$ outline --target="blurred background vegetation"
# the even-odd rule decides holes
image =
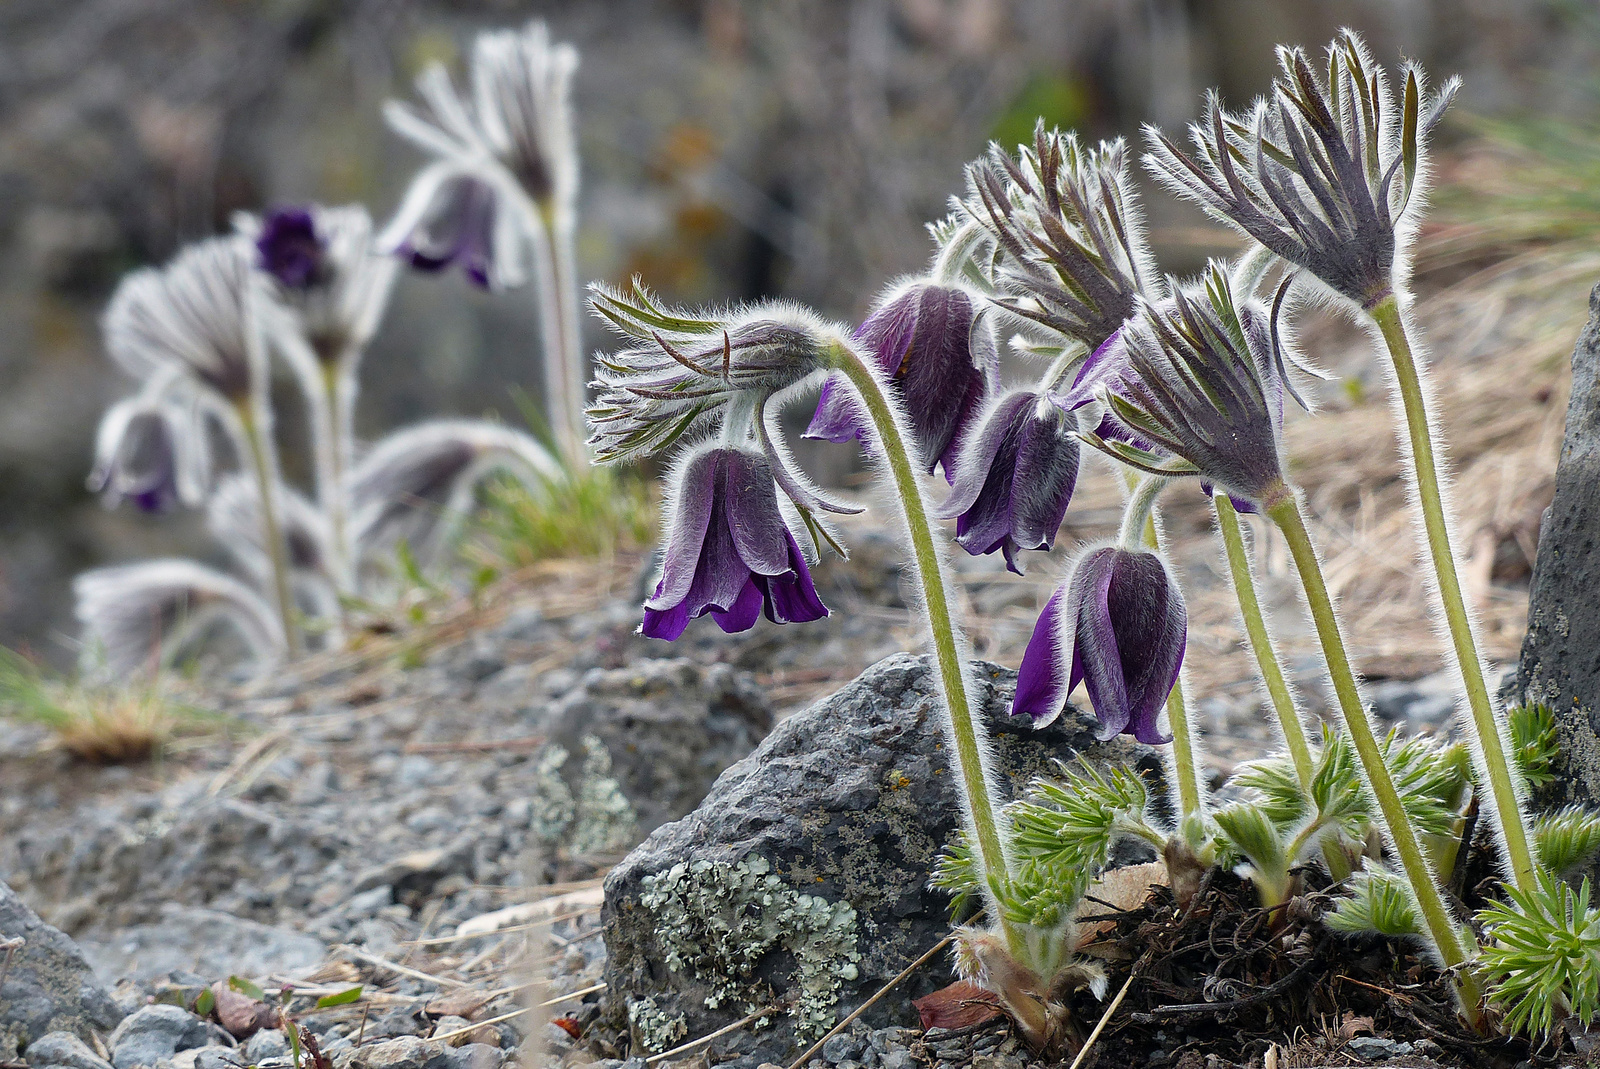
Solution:
[[[993,138],[1014,144],[1039,117],[1098,136],[1133,134],[1144,120],[1175,128],[1194,114],[1203,88],[1218,84],[1239,105],[1269,84],[1273,43],[1321,46],[1341,24],[1360,28],[1386,64],[1403,52],[1467,83],[1444,142],[1466,163],[1446,167],[1436,265],[1473,265],[1511,246],[1589,242],[1600,228],[1599,10],[1588,0],[566,0],[5,0],[0,5],[0,642],[58,663],[71,659],[68,578],[85,566],[137,556],[210,552],[197,520],[103,512],[83,488],[96,419],[123,387],[100,352],[97,315],[122,272],[165,259],[182,243],[228,228],[231,212],[310,200],[363,202],[383,221],[419,161],[383,127],[378,109],[432,59],[454,62],[475,29],[543,16],[584,55],[576,86],[585,177],[579,250],[585,275],[620,280],[635,272],[673,299],[701,302],[784,294],[854,319],[888,278],[921,266],[929,249],[922,227],[962,183],[961,166]],[[359,422],[365,434],[431,414],[496,412],[519,424],[519,397],[540,382],[530,294],[481,295],[454,278],[407,277],[369,358]],[[1161,197],[1148,199],[1165,267],[1188,271],[1228,240]],[[1485,142],[1495,147],[1491,165],[1464,150]]]

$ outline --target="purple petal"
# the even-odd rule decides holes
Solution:
[[[1064,585],[1056,591],[1047,602],[1037,621],[1020,666],[1017,687],[1011,709],[1012,715],[1028,714],[1032,717],[1035,727],[1044,727],[1054,721],[1064,709],[1070,689],[1061,616],[1067,591]]]
[[[1051,411],[1042,418],[1029,418],[1024,425],[1018,445],[1015,471],[1010,488],[1011,539],[1020,549],[1045,550],[1049,548],[1061,526],[1073,493],[1079,466],[1080,445],[1072,433],[1072,424]]]
[[[308,208],[278,208],[266,214],[256,243],[259,266],[287,288],[304,290],[310,287],[321,273],[326,249],[316,233],[313,216]]]
[[[726,473],[725,508],[734,543],[739,556],[750,571],[769,576],[788,572],[790,565],[785,541],[789,533],[778,504],[773,474],[764,458],[738,450],[723,450]]]
[[[1068,409],[1075,410],[1095,400],[1103,387],[1110,387],[1123,377],[1132,373],[1131,363],[1123,337],[1123,329],[1119,328],[1085,360],[1065,397]]]
[[[1001,397],[983,418],[974,436],[960,454],[949,497],[935,509],[935,515],[946,520],[970,510],[984,489],[1001,448],[1020,414],[1025,412],[1036,402],[1036,395],[1028,392],[1018,392]]]
[[[681,602],[668,608],[658,610],[645,607],[640,633],[648,637],[669,641],[673,641],[680,637],[686,628],[690,618],[687,606]]]
[[[1156,722],[1178,677],[1186,644],[1186,611],[1179,588],[1172,582],[1163,562],[1152,553],[1123,552],[1116,563],[1108,595],[1107,607],[1117,632],[1129,704],[1128,714],[1134,736],[1140,741],[1156,745],[1171,740],[1160,733]]]
[[[763,601],[762,591],[753,575],[747,582],[740,594],[727,611],[712,609],[710,613],[717,625],[726,633],[735,633],[747,630],[754,626],[761,612]]]
[[[668,524],[669,532],[663,552],[663,572],[654,594],[645,604],[647,609],[665,609],[682,601],[693,582],[695,566],[699,559],[712,515],[717,469],[717,453],[709,450],[692,458],[682,471],[675,500],[675,512]]]
[[[490,288],[493,277],[494,250],[495,194],[491,187],[477,179],[462,175],[451,179],[442,184],[427,212],[396,250],[416,269],[429,272],[439,271],[453,264],[460,264],[470,280],[482,288]]]
[[[985,331],[981,328],[971,296],[960,290],[931,285],[921,287],[912,341],[899,360],[895,378],[899,384],[918,444],[929,472],[942,463],[948,479],[960,438],[976,418],[991,386],[990,366],[996,362]]]
[[[790,570],[783,575],[755,577],[756,584],[763,586],[765,608],[768,619],[775,623],[793,623],[808,622],[828,616],[829,612],[816,592],[810,571],[796,541],[786,532]]]
[[[1130,719],[1128,687],[1125,675],[1126,659],[1119,645],[1119,634],[1113,619],[1110,603],[1110,591],[1118,557],[1125,552],[1112,546],[1092,551],[1081,559],[1070,577],[1067,617],[1074,630],[1074,680],[1081,676],[1096,715],[1102,726],[1101,737],[1106,740],[1124,731]]]
[[[867,440],[866,418],[860,409],[847,382],[841,374],[833,373],[826,379],[819,395],[817,408],[802,437],[817,439],[838,443]]]

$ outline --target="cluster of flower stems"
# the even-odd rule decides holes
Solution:
[[[1049,549],[1071,497],[1083,445],[1115,461],[1130,490],[1117,539],[1083,549],[1042,615],[1023,660],[1014,710],[1048,723],[1082,679],[1104,732],[1167,744],[1176,828],[1154,831],[1141,803],[1091,830],[1102,842],[1119,829],[1160,842],[1175,893],[1191,893],[1207,866],[1241,860],[1273,907],[1287,897],[1291,870],[1320,851],[1331,876],[1367,889],[1344,918],[1387,916],[1368,926],[1417,937],[1451,978],[1464,1019],[1487,1029],[1485,978],[1496,983],[1512,1023],[1547,1030],[1559,1012],[1594,1013],[1595,917],[1561,890],[1538,855],[1505,716],[1492,699],[1458,572],[1438,439],[1408,308],[1410,246],[1426,183],[1425,141],[1456,91],[1454,81],[1428,95],[1420,69],[1406,66],[1394,91],[1357,36],[1346,31],[1329,47],[1324,74],[1299,49],[1282,49],[1274,91],[1246,113],[1227,113],[1213,93],[1185,151],[1152,128],[1145,164],[1161,182],[1249,238],[1251,250],[1189,282],[1156,275],[1120,140],[1088,150],[1074,136],[1043,128],[1013,156],[997,146],[967,169],[968,191],[932,230],[938,248],[928,275],[892,286],[853,332],[791,305],[772,303],[706,315],[662,308],[643,288],[592,287],[594,310],[625,339],[622,350],[603,356],[589,421],[599,461],[679,452],[667,499],[662,577],[646,607],[644,633],[675,639],[689,619],[708,613],[727,631],[751,627],[761,607],[777,623],[824,616],[789,522],[797,517],[817,547],[838,545],[820,513],[855,511],[826,497],[795,468],[773,415],[786,400],[823,381],[809,436],[863,442],[897,502],[962,788],[966,830],[941,875],[982,899],[988,926],[962,928],[957,959],[966,975],[994,991],[1041,1046],[1058,1040],[1066,994],[1093,983],[1071,952],[1071,904],[1083,893],[1082,873],[1025,843],[1028,803],[1008,803],[992,769],[937,518],[956,518],[956,544],[977,555]],[[1465,694],[1463,725],[1470,755],[1378,737],[1366,708],[1298,490],[1286,479],[1282,410],[1306,372],[1285,323],[1310,302],[1334,305],[1368,327],[1386,359],[1431,588]],[[1286,753],[1275,828],[1262,807],[1216,807],[1201,782],[1198,725],[1180,673],[1187,624],[1180,587],[1163,553],[1155,503],[1164,490],[1198,481],[1210,495],[1243,623]],[[1285,539],[1323,654],[1338,723],[1313,747],[1279,660],[1253,579],[1239,511],[1258,513]],[[1484,915],[1492,941],[1484,947],[1448,901],[1429,847],[1444,832],[1461,833],[1464,796],[1475,789],[1512,901]],[[1049,362],[1036,385],[999,389],[993,323],[1012,328],[1014,350]],[[1510,920],[1537,914],[1562,932],[1559,950],[1517,958]],[[942,464],[951,494],[935,508],[923,479]],[[1419,823],[1419,797],[1431,791],[1448,820]],[[1587,843],[1600,843],[1595,817],[1575,812]],[[1111,787],[1093,775],[1072,782],[1088,795]],[[1272,781],[1267,761],[1246,786]]]

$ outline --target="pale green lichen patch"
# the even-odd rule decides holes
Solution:
[[[755,978],[758,965],[771,951],[787,952],[793,959],[794,1000],[790,1010],[799,1037],[817,1036],[833,1024],[841,986],[859,975],[855,909],[847,904],[797,892],[776,875],[767,859],[753,856],[735,864],[698,861],[677,864],[665,873],[644,877],[640,902],[654,917],[668,968],[689,976],[710,988],[704,1004],[711,1009],[732,1005],[748,1015],[773,1002],[772,993]]]
[[[619,852],[638,840],[638,819],[619,782],[612,776],[612,759],[602,740],[593,734],[583,736],[584,760],[575,794],[561,774],[572,755],[562,746],[553,743],[541,750],[535,765],[535,786],[531,802],[530,828],[534,836],[546,846],[562,846],[574,855]]]
[[[628,1019],[634,1036],[645,1049],[653,1053],[660,1053],[672,1048],[687,1036],[687,1021],[683,1014],[669,1015],[662,1011],[653,998],[629,999],[627,1005]]]

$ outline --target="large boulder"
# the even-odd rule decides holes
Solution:
[[[619,1027],[630,1027],[636,1043],[655,1052],[733,1022],[765,1006],[785,1006],[765,1028],[738,1030],[712,1047],[713,1061],[737,1056],[744,1064],[786,1060],[949,933],[948,897],[928,886],[929,868],[960,822],[960,802],[928,659],[901,653],[877,664],[842,690],[781,723],[755,752],[723,773],[697,811],[656,831],[609,874],[604,907],[609,1017]],[[1052,759],[1081,755],[1097,763],[1132,763],[1154,777],[1161,774],[1155,752],[1124,737],[1100,743],[1093,719],[1072,708],[1047,730],[1007,714],[1016,673],[981,661],[974,666],[977,698],[993,739],[994,766],[1013,795],[1032,777],[1050,770]],[[881,1001],[866,1016],[873,1025],[915,1023],[907,999],[951,981],[946,960],[938,959],[909,979],[895,998]]]
[[[9,969],[5,967],[7,951],[0,948],[0,1044],[24,1048],[52,1032],[65,1031],[86,1037],[92,1030],[107,1031],[118,1025],[122,1015],[75,943],[65,934],[43,922],[6,884],[0,881],[0,946],[11,945]]]
[[[1540,801],[1552,806],[1575,802],[1600,806],[1600,608],[1594,598],[1600,586],[1600,286],[1590,296],[1591,316],[1575,347],[1572,359],[1572,386],[1553,500],[1542,522],[1530,594],[1529,627],[1523,646],[1512,698],[1548,703],[1555,712],[1561,744],[1560,768]]]

